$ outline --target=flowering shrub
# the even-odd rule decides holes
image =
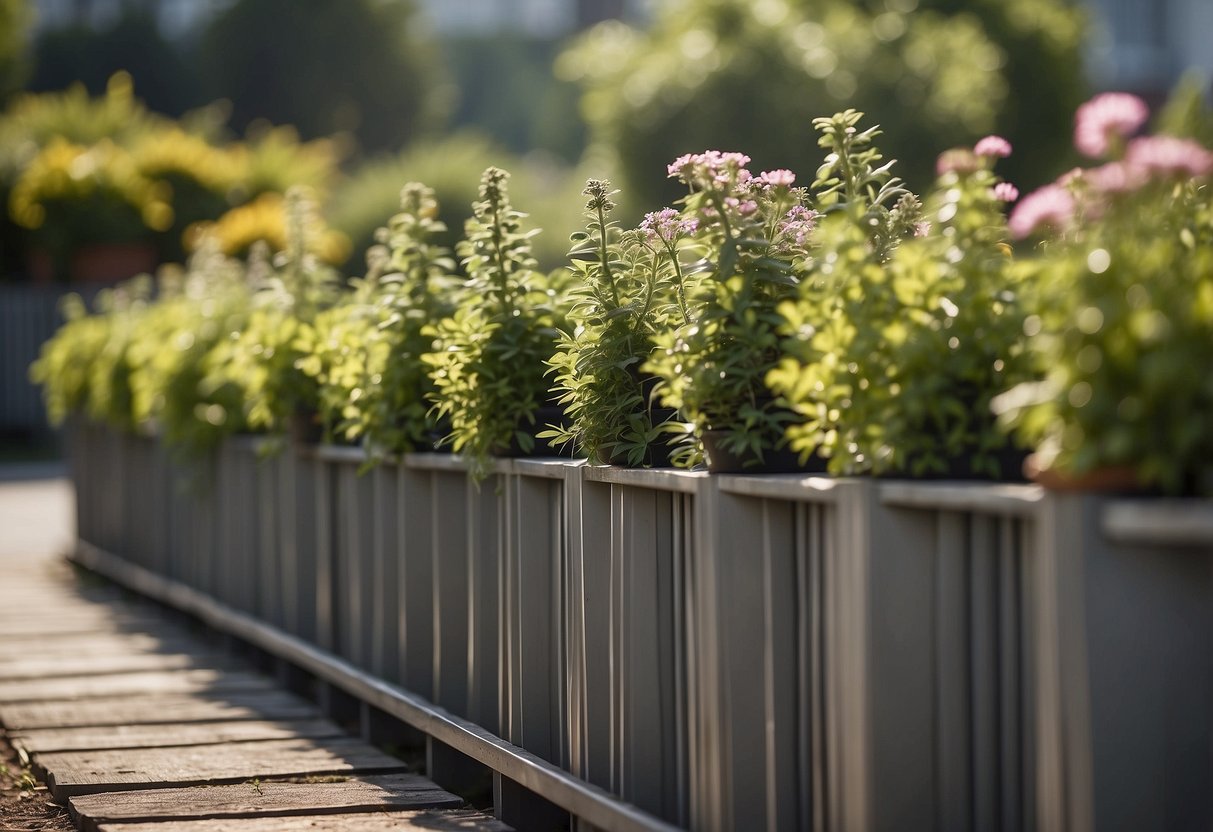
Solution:
[[[572,444],[594,462],[638,466],[664,462],[662,441],[679,428],[671,412],[655,409],[650,380],[639,369],[654,351],[654,335],[679,320],[686,310],[677,251],[679,240],[695,231],[696,222],[671,209],[649,214],[638,229],[622,232],[610,217],[615,206],[609,181],[590,180],[585,188],[587,228],[573,237],[572,266],[579,282],[571,294],[571,333],[561,333],[557,350],[550,363],[570,424],[540,434],[560,445]]]
[[[1005,423],[1037,448],[1036,465],[1074,476],[1117,466],[1130,469],[1140,482],[1174,491],[1186,490],[1213,460],[1213,439],[1207,418],[1213,410],[1213,243],[1212,152],[1194,141],[1162,135],[1132,137],[1145,120],[1145,104],[1130,95],[1108,94],[1095,98],[1076,113],[1075,146],[1104,163],[1075,171],[1023,199],[1010,217],[1010,229],[1017,238],[1043,240],[1027,267],[1035,295],[1034,314],[1024,322],[1037,380],[1018,385],[994,402]]]
[[[717,438],[723,451],[738,457],[745,468],[763,463],[770,451],[784,445],[784,429],[792,414],[777,405],[764,377],[780,358],[778,327],[782,321],[776,307],[794,294],[807,261],[809,234],[816,220],[806,189],[794,187],[795,177],[789,170],[774,170],[753,176],[746,166],[750,160],[743,153],[708,151],[678,158],[668,168],[668,174],[689,188],[678,213],[669,208],[650,217],[647,228],[670,264],[678,310],[669,328],[655,335],[656,350],[643,368],[660,378],[659,395],[665,405],[679,410],[695,429],[674,458],[683,466],[697,461],[705,432]]]
[[[12,217],[25,228],[38,231],[52,248],[58,247],[56,237],[86,242],[107,241],[124,241],[137,238],[148,229],[161,230],[168,228],[173,218],[170,188],[142,174],[133,157],[124,149],[106,140],[87,148],[57,138],[29,161],[9,196],[9,209]]]
[[[794,447],[803,454],[815,452],[830,459],[831,472],[907,472],[915,476],[933,475],[998,477],[1018,473],[1000,467],[1000,450],[1006,443],[989,411],[989,398],[1020,377],[1023,306],[1009,275],[1009,251],[1002,205],[1015,191],[992,173],[993,162],[1010,154],[1010,144],[998,137],[987,137],[972,147],[948,151],[939,158],[937,181],[919,218],[917,200],[897,187],[862,133],[851,139],[842,122],[823,126],[840,183],[840,208],[822,228],[817,279],[806,281],[799,302],[786,305],[792,354],[769,379],[805,419],[788,429]],[[878,209],[883,202],[894,206],[887,213]]]
[[[331,438],[364,442],[373,456],[425,447],[434,438],[467,455],[475,478],[488,473],[490,455],[529,453],[546,438],[604,463],[643,465],[662,462],[674,437],[673,463],[694,466],[706,453],[717,470],[753,468],[790,448],[804,464],[825,462],[830,472],[993,477],[1015,475],[1017,443],[1035,448],[1037,469],[1068,477],[1114,467],[1168,491],[1190,490],[1213,466],[1213,376],[1208,359],[1213,343],[1213,151],[1188,137],[1136,134],[1145,122],[1146,107],[1132,96],[1107,93],[1077,112],[1074,143],[1099,160],[1023,197],[993,172],[1012,147],[997,135],[942,153],[925,205],[894,176],[856,110],[814,121],[826,156],[810,191],[783,168],[752,175],[745,154],[710,151],[678,157],[666,171],[687,189],[679,204],[651,212],[626,231],[612,217],[616,192],[602,179],[586,184],[585,230],[573,235],[572,267],[544,275],[536,267],[522,215],[510,204],[505,171],[488,168],[458,251],[469,279],[459,284],[432,190],[414,183],[403,188],[400,210],[368,254],[368,271],[338,303],[337,275],[316,256],[322,225],[302,193],[289,195],[284,252],[273,258],[260,242],[246,264],[226,258],[215,235],[182,276],[167,275],[155,304],[146,280],[103,296],[104,315],[85,316],[80,305],[32,369],[54,420],[78,410],[121,427],[154,422],[170,444],[199,451],[227,432],[245,428],[282,433],[303,414],[318,413]],[[1016,262],[1010,238],[1039,246]]]
[[[201,221],[187,227],[185,237],[188,248],[196,248],[204,238],[214,238],[223,253],[229,256],[246,256],[258,242],[267,245],[274,251],[282,251],[288,247],[288,200],[278,192],[266,192],[251,202],[229,210],[215,220]],[[341,263],[349,256],[349,241],[343,234],[327,227],[318,215],[311,212],[308,221],[311,226],[306,235],[308,253],[329,264]]]
[[[13,251],[0,251],[0,257],[14,257],[12,266],[20,268],[22,258],[42,263],[58,277],[80,278],[81,266],[72,260],[86,247],[98,244],[134,244],[154,262],[179,261],[198,238],[197,225],[234,208],[239,212],[221,222],[220,233],[230,254],[244,253],[254,239],[264,239],[279,249],[285,244],[281,215],[282,195],[290,186],[303,185],[322,195],[336,174],[337,148],[331,140],[302,143],[291,127],[266,128],[243,142],[218,143],[219,124],[200,116],[178,122],[151,113],[134,96],[130,76],[119,72],[112,77],[104,96],[92,99],[80,85],[62,92],[21,95],[0,117],[0,191],[6,195],[6,210],[19,229]],[[323,240],[326,258],[339,262],[348,255],[348,241],[331,232]],[[264,194],[273,196],[250,210],[238,210]]]

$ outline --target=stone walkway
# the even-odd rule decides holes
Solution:
[[[60,802],[69,804],[72,819],[81,829],[108,832],[255,832],[259,830],[508,829],[411,770],[404,762],[346,734],[311,704],[246,666],[186,624],[98,582],[78,578],[60,557],[73,538],[71,492],[54,468],[0,468],[0,722],[8,739]]]

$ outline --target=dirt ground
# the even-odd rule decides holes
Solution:
[[[38,783],[22,765],[16,753],[0,733],[0,832],[58,832],[74,829],[66,807],[54,803],[44,784]]]

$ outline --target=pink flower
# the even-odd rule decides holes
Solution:
[[[999,136],[994,135],[990,135],[978,141],[973,149],[973,153],[979,157],[994,158],[1005,158],[1010,156],[1012,151],[1011,144],[1005,139]]]
[[[1043,226],[1062,228],[1066,226],[1072,217],[1075,207],[1075,202],[1071,193],[1064,188],[1052,183],[1029,194],[1019,202],[1008,220],[1008,226],[1011,233],[1016,239],[1023,239],[1037,229]]]
[[[751,179],[752,175],[744,166],[749,163],[750,157],[740,153],[710,150],[695,154],[687,154],[679,157],[667,167],[669,177],[676,178],[693,187],[704,189],[727,188],[735,184],[742,184]]]
[[[1019,191],[1014,185],[1008,182],[1000,182],[993,187],[992,192],[993,198],[1000,201],[1009,203],[1015,201],[1019,196]]]
[[[660,211],[647,213],[639,228],[650,242],[660,239],[667,243],[673,243],[678,237],[693,233],[699,227],[696,219],[682,219],[677,211],[672,208],[665,208]]]
[[[1128,93],[1105,93],[1096,96],[1078,108],[1075,117],[1074,146],[1083,154],[1093,158],[1102,158],[1108,153],[1112,136],[1124,138],[1136,131],[1146,120],[1149,114],[1148,108],[1142,99]]]
[[[693,158],[691,154],[684,154],[671,163],[667,168],[669,178],[678,177],[692,164]]]
[[[1145,177],[1162,179],[1203,177],[1213,171],[1213,153],[1191,140],[1167,136],[1153,136],[1136,139],[1130,143],[1126,151],[1125,164]]]
[[[919,221],[914,224],[913,232],[913,236],[917,238],[922,238],[926,237],[930,234],[932,227],[932,223],[929,221]]]
[[[954,172],[961,175],[974,173],[981,168],[978,157],[974,152],[966,148],[953,148],[942,153],[937,157],[936,172],[939,177],[947,173]]]
[[[784,239],[785,243],[793,243],[798,247],[802,247],[815,227],[819,216],[817,212],[799,205],[790,208],[777,225],[777,234]]]
[[[777,170],[762,172],[759,178],[764,185],[768,187],[791,187],[795,181],[795,175],[790,170],[782,169]]]
[[[1083,172],[1082,180],[1092,191],[1102,194],[1114,194],[1135,191],[1144,184],[1147,178],[1144,170],[1125,161],[1115,161]]]

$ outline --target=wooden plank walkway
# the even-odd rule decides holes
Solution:
[[[88,832],[253,832],[276,830],[508,830],[501,822],[463,806],[463,800],[408,769],[404,762],[344,733],[314,705],[278,687],[273,681],[241,665],[153,608],[130,602],[108,589],[81,589],[65,567],[0,559],[0,723],[8,739],[60,802],[68,803],[74,823]]]

